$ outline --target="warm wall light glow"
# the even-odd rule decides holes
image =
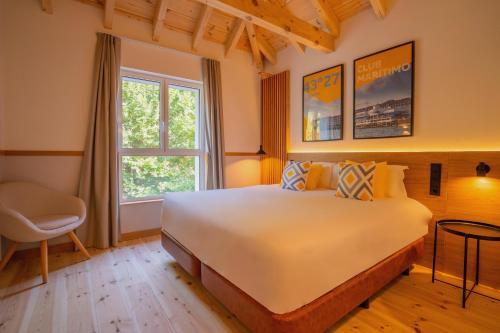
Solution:
[[[471,198],[478,199],[485,199],[490,200],[498,198],[498,194],[500,193],[500,179],[489,177],[477,177],[465,177],[457,178],[451,181],[449,185],[459,191],[462,195],[466,195]]]
[[[473,183],[477,188],[490,189],[492,189],[495,185],[495,181],[499,182],[498,181],[498,180],[490,178],[482,177],[472,177],[470,178],[474,178]]]
[[[288,153],[429,153],[436,152],[440,153],[457,152],[500,152],[499,150],[494,150],[486,148],[469,149],[465,150],[461,149],[450,149],[449,147],[441,149],[429,148],[431,149],[422,149],[410,147],[397,149],[379,149],[375,148],[361,149],[353,149],[331,148],[325,149],[312,146],[309,148],[304,148],[302,147],[298,149],[289,149]]]

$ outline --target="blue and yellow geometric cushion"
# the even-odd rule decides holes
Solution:
[[[308,175],[311,168],[312,163],[308,161],[303,162],[293,161],[288,161],[283,172],[281,180],[281,188],[284,189],[296,191],[306,191],[306,184]]]
[[[372,201],[374,196],[373,186],[373,182],[376,166],[376,162],[369,162],[354,164],[340,162],[338,163],[340,171],[339,172],[339,183],[337,189],[336,196],[338,197],[354,199],[365,201]]]

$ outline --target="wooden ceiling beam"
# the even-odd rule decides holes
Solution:
[[[327,0],[309,0],[315,9],[322,21],[326,25],[330,32],[333,36],[338,37],[340,33],[340,25],[339,20],[336,14],[333,9],[330,5]]]
[[[378,18],[384,18],[387,14],[387,5],[386,0],[370,0],[370,4],[371,4],[373,10]]]
[[[328,33],[313,25],[294,16],[285,8],[270,1],[258,0],[249,1],[247,0],[196,0],[222,11],[252,23],[280,35],[296,41],[307,46],[323,51],[330,52],[334,50],[335,38],[332,34]]]
[[[167,11],[168,4],[169,0],[160,0],[157,4],[155,11],[155,15],[153,21],[153,34],[152,39],[155,41],[159,41],[161,31],[164,25],[164,22]]]
[[[306,47],[303,45],[293,40],[289,40],[290,44],[295,48],[297,52],[303,55],[305,52]]]
[[[112,29],[114,13],[115,4],[115,0],[105,0],[104,9],[104,27],[107,29]]]
[[[227,57],[232,51],[236,46],[241,37],[243,31],[245,27],[244,22],[242,19],[237,18],[234,24],[231,32],[225,44],[225,56]]]
[[[261,70],[263,69],[263,63],[257,40],[255,29],[253,24],[249,22],[245,22],[245,25],[248,36],[250,42],[254,63],[260,71]]]
[[[41,2],[42,10],[49,14],[53,14],[53,1],[51,0],[41,0]]]
[[[273,46],[267,41],[264,37],[257,35],[257,41],[259,48],[260,51],[270,63],[275,64],[276,64],[277,60],[277,53]]]
[[[202,39],[204,33],[207,25],[209,21],[213,8],[206,5],[204,5],[202,9],[201,15],[198,20],[196,27],[193,34],[192,49],[195,50]]]

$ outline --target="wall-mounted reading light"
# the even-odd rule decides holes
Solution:
[[[481,162],[477,165],[476,170],[476,172],[478,177],[485,177],[490,171],[490,166],[483,162]]]
[[[259,155],[266,155],[266,153],[263,149],[263,147],[264,146],[260,145],[259,149],[256,154]]]

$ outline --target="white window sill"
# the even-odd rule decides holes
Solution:
[[[156,199],[147,199],[141,200],[143,199],[138,199],[134,201],[121,202],[120,205],[121,206],[131,205],[147,203],[160,202],[161,202],[164,200],[160,198]]]

